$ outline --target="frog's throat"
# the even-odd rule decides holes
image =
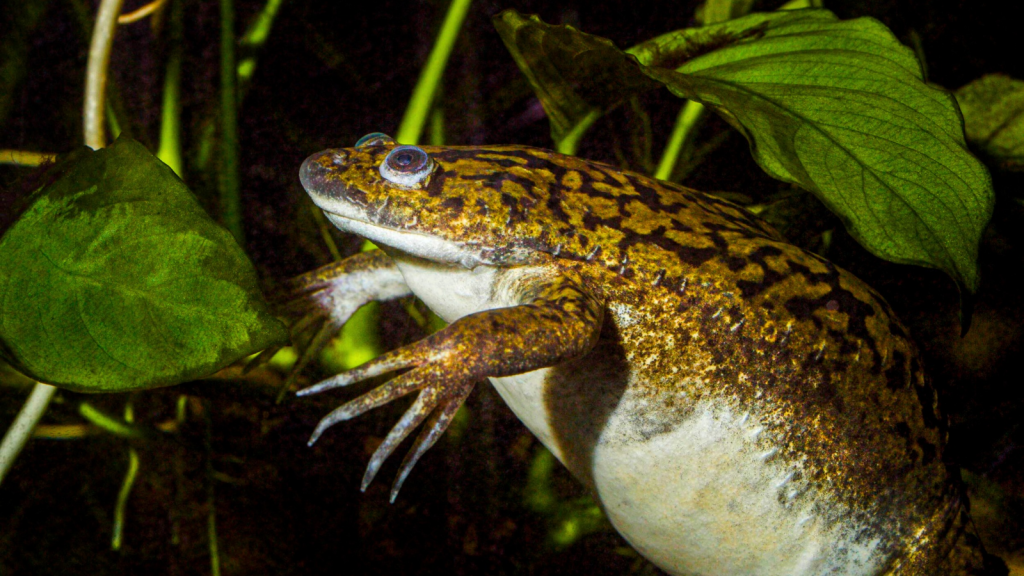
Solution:
[[[482,265],[492,264],[480,250],[474,250],[468,246],[418,232],[396,230],[324,210],[325,215],[340,230],[356,234],[382,246],[390,247],[433,262],[459,265],[469,269]]]

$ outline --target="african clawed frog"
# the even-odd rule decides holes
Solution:
[[[392,498],[419,457],[437,440],[476,382],[487,377],[517,416],[598,499],[614,526],[640,553],[671,574],[719,576],[890,575],[912,576],[982,574],[983,554],[960,492],[957,469],[944,460],[945,424],[912,342],[883,299],[849,272],[786,242],[777,232],[740,207],[710,195],[598,163],[522,146],[448,147],[399,146],[383,134],[371,134],[351,148],[326,150],[309,157],[301,167],[301,184],[337,228],[368,238],[384,251],[360,254],[309,276],[310,294],[339,326],[362,303],[414,294],[451,325],[434,334],[305,390],[309,394],[405,368],[409,370],[330,413],[317,427],[311,443],[328,427],[416,390],[419,396],[370,460],[364,488],[390,453],[419,423],[427,422],[402,465]]]

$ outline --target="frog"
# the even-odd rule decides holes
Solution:
[[[986,574],[993,569],[973,526],[958,470],[946,451],[948,425],[914,342],[883,297],[850,272],[789,242],[753,213],[720,197],[598,162],[527,146],[412,146],[373,132],[349,148],[328,149],[309,156],[300,167],[300,182],[313,202],[339,230],[366,238],[381,249],[350,257],[300,278],[296,297],[327,319],[314,341],[340,328],[360,305],[414,295],[449,325],[436,332],[298,392],[307,396],[393,373],[398,375],[331,411],[314,429],[309,446],[331,427],[411,393],[417,396],[371,457],[362,482],[363,491],[402,441],[421,426],[390,490],[392,503],[418,460],[436,443],[478,381],[488,381],[520,421],[592,493],[614,527],[637,552],[671,575],[763,576],[866,575],[910,576]]]

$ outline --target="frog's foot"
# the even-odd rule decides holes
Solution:
[[[431,417],[402,466],[391,492],[392,502],[413,465],[444,431],[476,382],[486,377],[498,377],[524,373],[579,357],[591,350],[598,339],[603,319],[603,304],[568,276],[558,276],[521,290],[530,297],[521,305],[488,309],[462,317],[447,327],[415,343],[387,354],[300,392],[302,396],[346,385],[397,370],[412,368],[383,385],[339,407],[320,422],[310,440],[310,445],[328,428],[338,422],[350,419],[419,389],[420,395],[372,456],[362,483],[364,489],[374,477],[382,463],[417,425]]]
[[[281,316],[295,319],[289,327],[291,339],[300,351],[298,359],[282,384],[278,396],[279,402],[302,371],[341,330],[346,321],[362,306],[372,301],[390,299],[408,295],[409,290],[393,262],[382,251],[372,251],[359,254],[301,275],[288,281],[283,287],[276,300],[275,311]],[[269,348],[256,357],[246,368],[248,370],[269,360],[277,350]]]
[[[372,455],[361,484],[361,490],[365,491],[383,463],[406,437],[422,422],[427,421],[408,454],[404,458],[390,494],[390,501],[394,502],[403,483],[421,456],[434,445],[449,425],[453,417],[482,375],[460,369],[458,356],[450,346],[439,346],[436,339],[428,338],[412,345],[390,352],[356,368],[298,392],[301,397],[333,388],[344,386],[396,370],[413,368],[381,386],[354,399],[336,409],[320,421],[307,444],[313,445],[325,430],[337,423],[351,419],[419,389],[418,397]]]

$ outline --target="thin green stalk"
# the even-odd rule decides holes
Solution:
[[[115,509],[112,540],[111,546],[114,551],[120,550],[123,538],[124,519],[127,502],[139,470],[139,457],[137,451],[132,447],[128,447],[129,463],[127,471],[117,498]],[[124,415],[124,421],[130,425],[134,422],[133,404],[129,401],[125,406]]]
[[[213,465],[212,440],[212,425],[211,406],[209,402],[204,402],[204,419],[205,423],[204,448],[206,464],[206,493],[208,546],[210,554],[211,570],[212,576],[220,576],[220,566],[219,549],[216,524],[215,501],[215,477]]]
[[[319,230],[322,238],[326,245],[331,255],[333,260],[338,261],[342,259],[342,255],[336,243],[331,235],[330,230],[334,228],[327,220],[322,210],[318,209],[314,205],[313,216]]]
[[[183,165],[181,149],[180,90],[180,81],[182,65],[182,0],[172,0],[169,9],[169,42],[170,46],[165,75],[162,108],[160,138],[157,157],[171,168],[179,177],[183,177]]]
[[[687,140],[694,132],[705,113],[704,105],[692,100],[687,100],[680,111],[671,135],[653,177],[663,180],[669,180],[680,157],[680,153]]]
[[[244,240],[241,213],[239,162],[238,158],[239,152],[237,116],[237,93],[235,57],[235,45],[233,0],[220,0],[221,30],[221,42],[220,46],[221,64],[220,72],[221,138],[219,179],[220,185],[220,216],[222,222],[239,244],[244,246]]]
[[[251,78],[256,68],[256,58],[254,52],[263,46],[269,36],[275,18],[284,0],[268,0],[263,8],[253,21],[240,40],[239,45],[246,53],[243,59],[239,62],[237,71],[240,84],[245,86]]]
[[[443,109],[436,105],[432,110],[430,117],[430,124],[429,143],[433,146],[445,146],[445,126]]]
[[[452,0],[437,39],[419,78],[396,135],[396,141],[405,144],[416,144],[419,140],[427,120],[430,109],[448,60],[468,10],[471,0]]]
[[[122,130],[115,110],[113,105],[108,98],[106,105],[106,119],[112,139],[116,140],[120,135]]]
[[[87,402],[82,402],[79,406],[79,414],[85,419],[96,426],[109,433],[128,438],[142,438],[147,435],[145,432],[129,423],[108,414],[104,412]]]
[[[129,458],[129,463],[126,474],[119,492],[115,508],[111,549],[115,551],[120,550],[123,538],[124,519],[127,502],[138,473],[140,460],[137,451],[133,448],[129,448],[128,452]]]
[[[47,384],[37,383],[33,388],[27,400],[21,409],[0,443],[0,483],[11,468],[17,457],[31,436],[32,432],[45,412],[56,388]]]
[[[560,141],[556,142],[556,150],[560,153],[568,155],[575,155],[582,137],[590,127],[603,113],[603,111],[594,109],[570,130]]]

